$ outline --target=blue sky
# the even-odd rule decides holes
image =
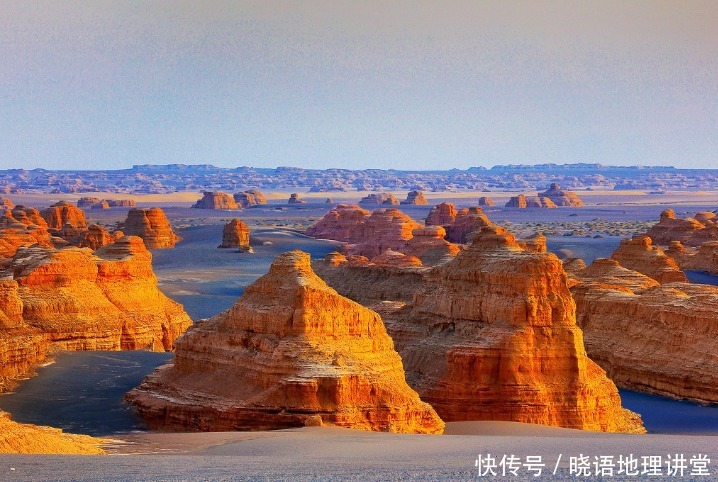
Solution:
[[[121,168],[144,163],[208,163],[222,165],[431,169],[514,163],[597,162],[608,164],[670,164],[682,167],[718,167],[718,1],[608,1],[444,2],[433,1],[357,2],[329,1],[196,2],[0,1],[0,168]]]

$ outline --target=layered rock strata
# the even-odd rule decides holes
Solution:
[[[404,361],[408,383],[448,421],[471,420],[508,420],[601,431],[644,432],[639,416],[622,408],[618,391],[602,369],[586,356],[581,329],[576,326],[575,308],[561,263],[552,253],[527,253],[500,226],[485,227],[471,246],[457,255],[453,261],[429,271],[412,304],[394,313],[385,323]]]
[[[250,228],[240,220],[235,218],[223,226],[223,232],[222,241],[218,248],[238,248],[240,252],[247,252],[251,250],[250,243]]]
[[[355,232],[370,214],[370,212],[361,208],[357,205],[347,204],[339,204],[331,210],[320,220],[305,231],[306,235],[314,238],[335,240],[348,243],[353,242],[355,236]]]
[[[640,272],[656,280],[660,283],[681,282],[687,282],[688,280],[675,261],[670,257],[666,255],[660,247],[652,245],[652,241],[650,237],[643,235],[639,235],[632,238],[621,240],[619,247],[612,253],[611,258],[619,262],[620,265],[628,269]]]
[[[233,196],[235,201],[240,208],[246,208],[261,205],[267,204],[266,198],[260,190],[253,189],[242,192],[236,193]]]
[[[576,193],[561,189],[558,183],[552,183],[546,191],[538,193],[538,196],[550,199],[556,206],[564,206],[581,207],[585,205]]]
[[[63,201],[54,204],[50,207],[41,211],[40,214],[46,222],[49,229],[60,231],[65,227],[69,226],[78,230],[83,230],[87,229],[87,224],[83,210],[71,204]]]
[[[442,203],[432,208],[425,221],[425,226],[432,226],[436,225],[444,227],[447,234],[446,238],[449,242],[463,244],[471,241],[471,234],[479,230],[484,227],[493,225],[480,207],[464,208],[457,210],[453,204],[449,203]]]
[[[557,206],[552,200],[547,197],[540,196],[534,197],[527,197],[522,194],[511,198],[505,205],[505,207],[522,208],[556,208]]]
[[[408,216],[395,208],[376,209],[370,216],[366,217],[353,233],[348,250],[349,254],[366,256],[368,258],[372,258],[381,254],[388,249],[402,251],[407,242],[413,237],[413,231],[421,226]]]
[[[428,202],[424,196],[424,192],[417,190],[408,192],[406,200],[401,201],[401,205],[428,205]]]
[[[151,427],[181,430],[215,431],[220,430],[261,430],[324,424],[378,431],[437,433],[443,431],[443,424],[434,411],[405,382],[401,360],[384,328],[379,315],[341,296],[323,282],[311,269],[308,254],[295,251],[280,256],[272,264],[269,273],[250,285],[232,309],[194,326],[178,343],[174,361],[149,375],[139,388],[133,390],[126,396]]]
[[[401,251],[405,254],[420,259],[422,264],[427,266],[440,264],[453,258],[460,251],[460,247],[445,240],[446,232],[444,228],[440,226],[426,226],[417,228],[412,231],[412,236],[406,243],[404,247]]]
[[[619,386],[676,398],[687,399],[703,403],[718,403],[718,354],[715,349],[718,339],[718,287],[687,283],[674,283],[662,284],[640,273],[621,267],[615,259],[598,259],[585,269],[575,272],[576,282],[571,290],[577,305],[577,320],[584,332],[587,352]]]
[[[167,218],[162,208],[136,208],[130,209],[122,230],[127,235],[137,236],[142,238],[147,248],[152,249],[172,248],[180,239],[173,231]]]
[[[234,197],[222,192],[204,192],[203,197],[194,204],[191,208],[200,209],[227,210],[235,210],[239,209]]]
[[[359,201],[360,205],[372,206],[387,205],[399,205],[400,203],[393,194],[389,193],[374,193],[366,196]]]
[[[665,251],[666,255],[674,259],[681,269],[705,272],[718,277],[718,241],[704,242],[698,248],[686,247],[679,241],[672,241],[668,249]]]
[[[684,218],[676,218],[673,209],[666,209],[661,213],[659,222],[655,225],[646,233],[656,244],[668,246],[673,241],[679,241],[685,246],[690,246],[695,247],[700,245],[705,242],[714,241],[718,241],[718,225],[715,220],[714,213],[697,213],[695,218],[688,217]]]

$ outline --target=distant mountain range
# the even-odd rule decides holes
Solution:
[[[0,193],[20,192],[74,193],[104,191],[123,193],[165,193],[181,191],[219,190],[233,192],[251,188],[267,190],[292,190],[313,192],[411,190],[438,191],[461,191],[534,190],[545,189],[550,182],[557,182],[568,189],[597,188],[621,190],[634,189],[658,192],[669,190],[718,190],[718,169],[680,169],[670,166],[609,166],[581,163],[560,165],[551,163],[535,165],[503,165],[490,168],[474,167],[464,170],[411,171],[372,169],[359,170],[337,169],[305,169],[296,167],[260,168],[246,167],[222,168],[206,164],[198,165],[171,164],[165,165],[135,165],[131,169],[74,171],[35,169],[30,170],[20,169],[0,170]]]

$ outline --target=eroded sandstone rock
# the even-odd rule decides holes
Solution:
[[[234,195],[234,199],[238,206],[242,208],[246,208],[261,205],[267,204],[266,198],[261,191],[256,189],[253,189],[242,192],[236,193]]]
[[[172,248],[180,239],[173,231],[167,218],[162,208],[134,208],[130,209],[122,230],[127,235],[138,236],[142,238],[147,248],[152,249]]]
[[[84,211],[76,206],[64,201],[61,201],[39,212],[47,224],[49,229],[59,231],[63,229],[66,225],[70,227],[81,231],[87,229],[87,223],[85,217]]]
[[[544,196],[528,197],[522,194],[513,197],[506,203],[505,207],[523,208],[557,208],[556,204],[550,199]]]
[[[387,205],[398,205],[400,204],[393,194],[389,193],[374,193],[366,196],[359,201],[360,205],[372,206]]]
[[[483,196],[478,199],[478,205],[481,206],[494,206],[494,201],[489,197]]]
[[[369,216],[370,212],[361,208],[357,205],[347,204],[339,204],[331,210],[320,220],[305,231],[305,234],[314,238],[335,240],[349,243],[353,242],[355,230],[364,222],[365,218]]]
[[[561,189],[558,183],[552,183],[546,191],[538,193],[538,196],[550,199],[556,206],[564,206],[581,207],[585,205],[576,193]]]
[[[221,192],[204,192],[203,197],[194,204],[191,208],[202,209],[225,210],[237,210],[239,207],[234,198],[228,194]]]
[[[401,201],[401,205],[428,205],[428,202],[424,196],[423,192],[418,190],[408,192],[406,200]]]
[[[681,282],[687,282],[688,280],[675,261],[670,257],[666,255],[660,247],[652,245],[652,241],[650,237],[643,235],[638,235],[631,238],[621,240],[620,246],[612,253],[611,258],[619,262],[620,265],[628,269],[640,272],[656,280],[660,283]]]
[[[341,296],[315,275],[310,266],[308,254],[296,251],[277,257],[267,274],[248,287],[232,309],[194,326],[178,341],[174,361],[157,370],[126,396],[152,428],[207,431],[228,430],[261,430],[325,424],[369,430],[401,432],[441,433],[444,425],[431,407],[421,401],[405,382],[401,360],[384,328],[379,315]]]
[[[703,222],[693,218],[688,217],[684,218],[676,218],[673,209],[665,209],[660,216],[660,221],[645,234],[650,237],[655,244],[668,246],[671,241],[679,241],[686,246],[698,246],[703,243],[709,241],[718,241],[718,226],[713,218],[709,216],[700,216]]]
[[[289,198],[288,200],[288,204],[304,204],[307,202],[301,198],[299,193],[291,193]]]
[[[222,241],[218,248],[238,248],[240,252],[246,252],[251,250],[249,237],[250,235],[250,230],[248,226],[240,220],[234,217],[231,221],[224,225]]]

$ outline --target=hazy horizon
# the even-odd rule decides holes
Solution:
[[[718,1],[587,1],[439,2],[423,1],[362,2],[308,0],[303,2],[71,1],[56,3],[38,1],[0,2],[0,168],[121,169],[137,164],[209,164],[225,166],[432,170],[513,164],[601,163],[607,165],[672,165],[679,168],[718,168],[718,35],[713,21],[718,17]]]

